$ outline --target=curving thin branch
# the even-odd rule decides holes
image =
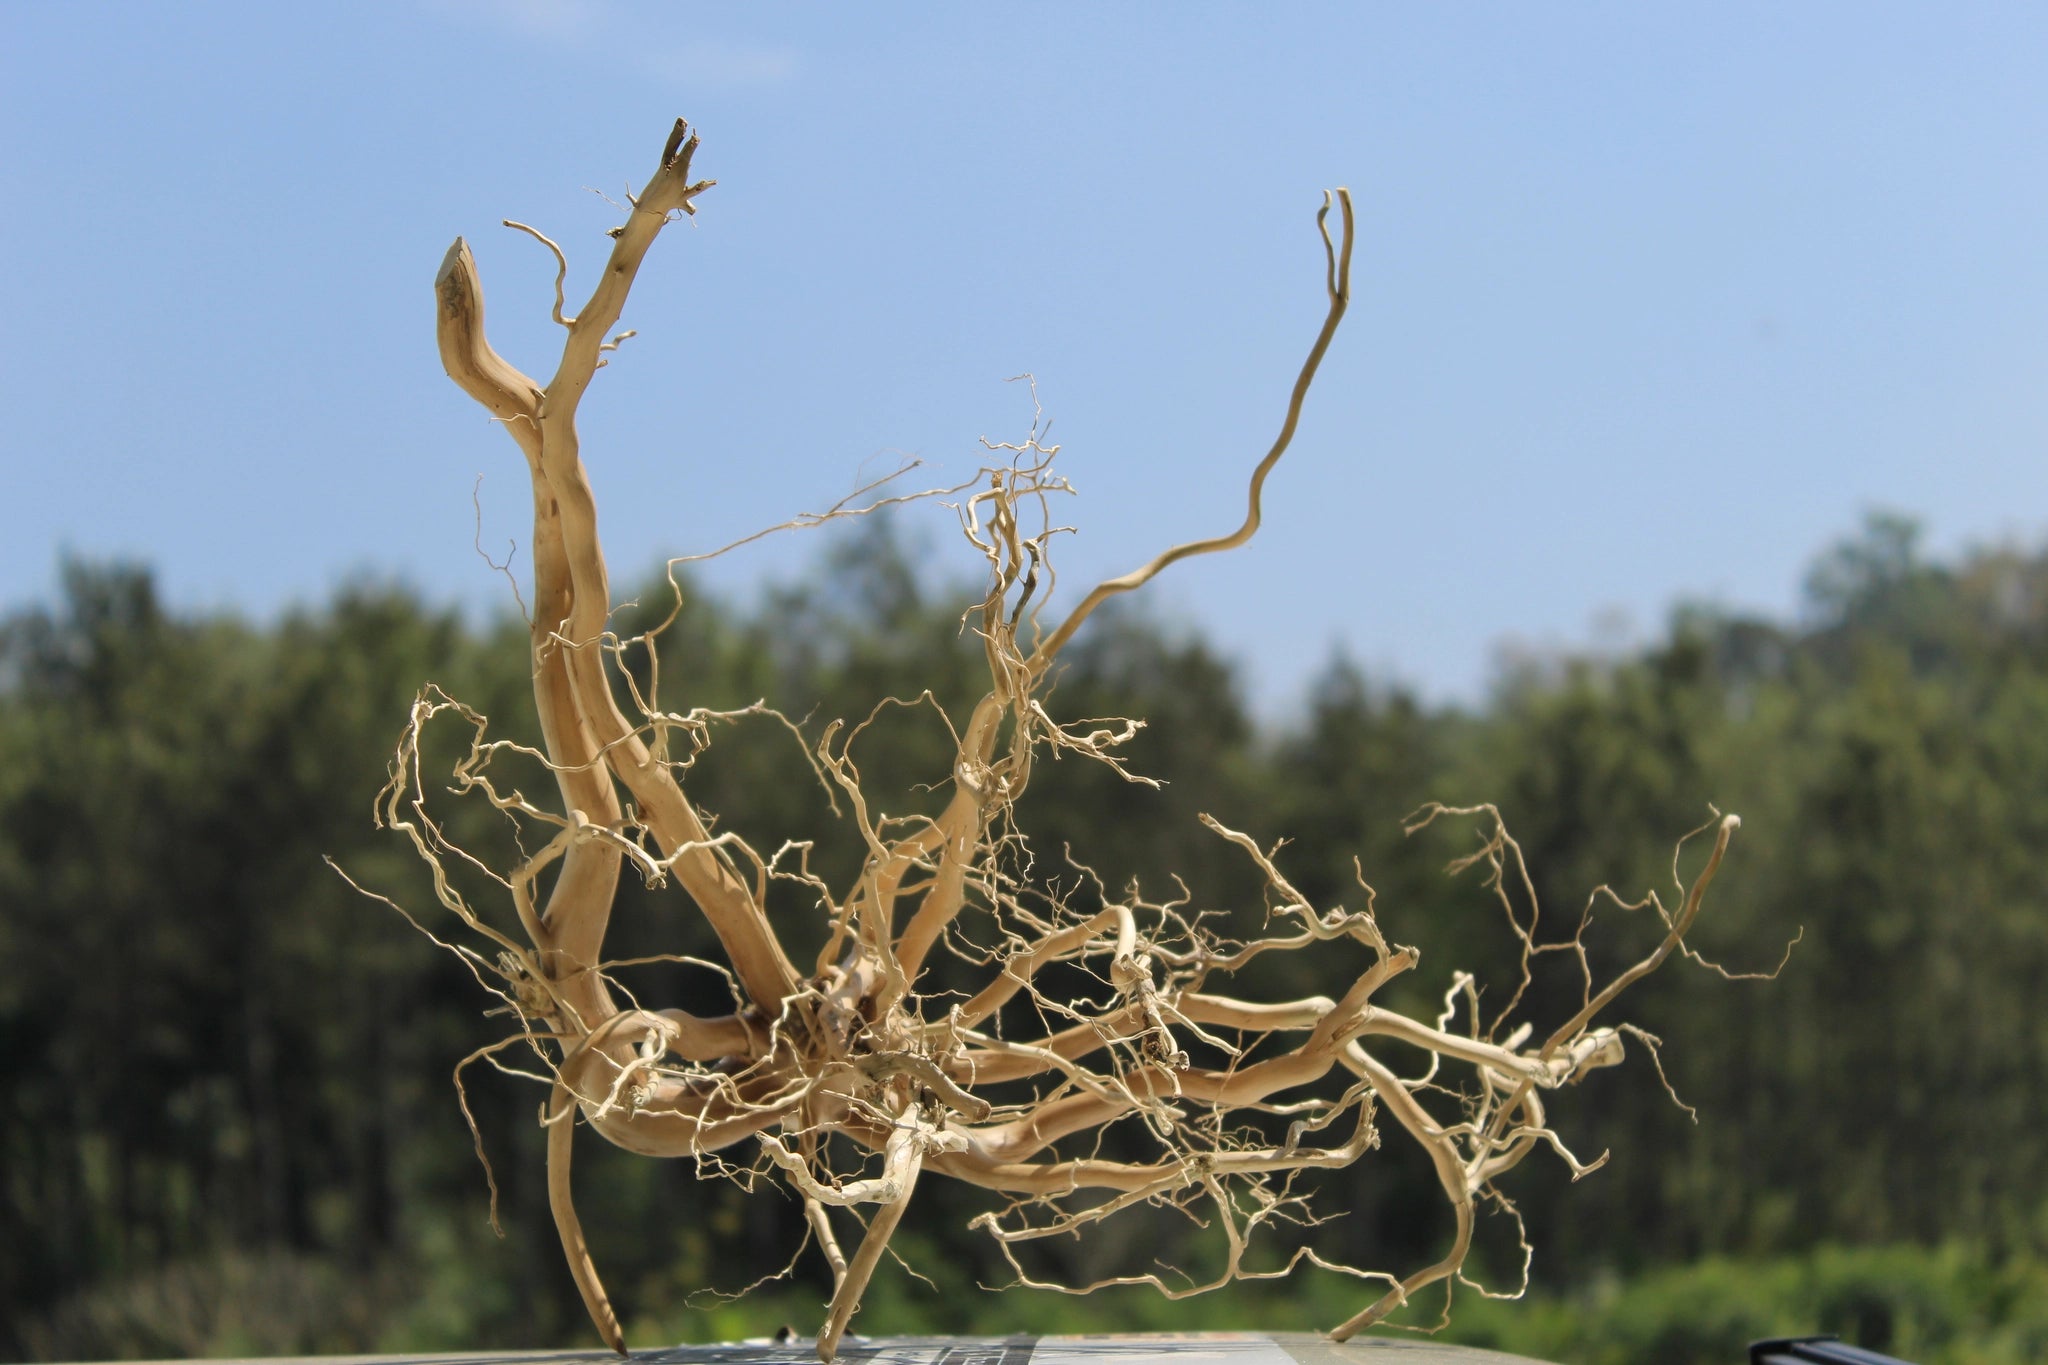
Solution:
[[[718,725],[759,717],[801,731],[763,703],[731,712],[662,708],[658,636],[684,607],[681,586],[661,626],[621,639],[575,417],[596,372],[628,332],[615,331],[641,264],[660,231],[713,183],[689,179],[698,138],[678,119],[612,242],[592,295],[573,317],[564,312],[565,251],[530,226],[558,263],[551,317],[567,331],[557,371],[542,387],[490,347],[474,258],[458,238],[436,277],[438,347],[449,376],[505,428],[526,461],[534,500],[531,654],[542,751],[487,739],[484,716],[429,686],[414,704],[377,811],[433,869],[438,901],[497,956],[451,945],[518,1026],[463,1061],[544,1079],[549,1201],[571,1273],[602,1339],[623,1353],[627,1343],[584,1240],[570,1181],[577,1124],[634,1153],[694,1160],[701,1174],[786,1183],[833,1280],[817,1351],[831,1360],[923,1177],[940,1176],[992,1191],[1004,1206],[978,1218],[1025,1285],[1047,1285],[1016,1258],[1021,1247],[1163,1209],[1198,1218],[1222,1243],[1222,1271],[1209,1283],[1171,1281],[1150,1269],[1065,1289],[1146,1283],[1171,1297],[1310,1264],[1386,1285],[1378,1300],[1333,1333],[1344,1338],[1463,1275],[1481,1205],[1509,1208],[1496,1182],[1541,1147],[1579,1176],[1595,1170],[1560,1143],[1543,1105],[1592,1070],[1621,1063],[1625,1036],[1658,1047],[1640,1028],[1593,1021],[1675,952],[1702,961],[1687,942],[1739,822],[1718,815],[1709,858],[1672,914],[1649,895],[1667,930],[1658,948],[1596,989],[1583,937],[1540,943],[1533,882],[1494,808],[1427,806],[1410,824],[1476,819],[1481,849],[1453,868],[1480,867],[1520,949],[1521,977],[1492,1021],[1479,1020],[1477,982],[1456,971],[1433,1023],[1383,1003],[1388,984],[1419,967],[1419,954],[1388,939],[1367,886],[1365,909],[1318,908],[1289,880],[1272,848],[1204,814],[1203,823],[1246,858],[1265,883],[1263,927],[1240,941],[1175,897],[1117,894],[1071,854],[1065,883],[1036,874],[1015,810],[1043,753],[1087,759],[1140,784],[1122,753],[1142,723],[1115,717],[1063,722],[1050,709],[1051,665],[1099,606],[1186,558],[1240,547],[1261,528],[1265,482],[1294,439],[1308,394],[1348,305],[1355,224],[1349,192],[1328,194],[1318,215],[1328,305],[1270,448],[1251,470],[1244,521],[1229,534],[1179,544],[1092,590],[1049,632],[1037,619],[1054,589],[1052,500],[1067,494],[1041,414],[1023,442],[983,444],[996,461],[957,487],[846,502],[772,530],[818,525],[900,502],[970,493],[954,510],[988,585],[962,618],[987,666],[987,690],[958,725],[930,695],[881,701],[865,722],[827,724],[805,754],[865,856],[856,876],[836,887],[810,869],[811,839],[782,837],[768,858],[734,828],[712,833],[684,785]],[[1425,1153],[1455,1217],[1455,1234],[1440,1260],[1404,1276],[1341,1265],[1313,1244],[1320,1216],[1297,1176],[1353,1166],[1379,1147],[1383,1117]],[[622,870],[630,866],[649,886],[676,885],[720,941],[734,1008],[724,1016],[642,1006],[613,974],[637,961],[608,960],[603,947]],[[884,708],[916,706],[940,718],[953,746],[950,793],[936,816],[891,816],[863,781],[860,760]],[[545,842],[501,871],[451,842],[440,804],[476,799]],[[1562,952],[1585,973],[1583,1006],[1542,1035],[1521,1015],[1535,962]],[[797,972],[765,912],[772,888],[798,886],[822,914],[827,943],[808,976]],[[1309,952],[1332,992],[1270,1002],[1240,997],[1232,984],[1257,957]],[[437,724],[470,727],[450,797],[422,773],[422,735]],[[494,760],[538,760],[555,784],[553,808],[492,775]],[[858,1206],[873,1212],[850,1257],[833,1225]],[[472,903],[448,872],[483,873],[500,904]],[[978,974],[966,995],[937,987],[939,964]],[[540,1060],[534,1072],[498,1060],[516,1044]],[[622,667],[630,647],[646,651],[645,685]]]

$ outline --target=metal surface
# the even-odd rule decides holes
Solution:
[[[1183,1365],[1546,1365],[1529,1357],[1416,1339],[1362,1338],[1339,1344],[1317,1334],[1245,1332],[1098,1336],[936,1337],[846,1338],[836,1358],[845,1365],[1143,1365],[1154,1361]],[[218,1363],[222,1365],[498,1365],[615,1365],[621,1358],[608,1351],[559,1351],[555,1352],[484,1352],[279,1358]],[[817,1365],[814,1347],[807,1337],[784,1343],[760,1340],[633,1351],[633,1365]]]

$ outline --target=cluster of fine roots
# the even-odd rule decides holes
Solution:
[[[487,344],[474,258],[458,238],[437,278],[439,347],[449,375],[501,423],[526,457],[533,488],[532,680],[547,765],[560,795],[553,810],[492,779],[491,760],[515,745],[485,740],[482,717],[430,687],[416,704],[379,810],[434,866],[441,902],[493,948],[462,951],[518,1018],[518,1030],[485,1053],[526,1046],[543,1060],[550,1202],[572,1273],[603,1338],[623,1353],[624,1337],[585,1245],[570,1193],[571,1140],[579,1122],[622,1148],[790,1187],[836,1284],[816,1346],[828,1362],[921,1182],[937,1176],[996,1192],[976,1221],[1030,1284],[1017,1244],[1078,1233],[1144,1205],[1185,1208],[1221,1242],[1213,1284],[1128,1276],[1177,1295],[1310,1262],[1380,1282],[1373,1301],[1332,1333],[1347,1338],[1465,1266],[1479,1203],[1500,1199],[1493,1182],[1542,1145],[1582,1172],[1545,1118],[1550,1093],[1622,1058],[1622,1032],[1594,1022],[1624,988],[1680,950],[1738,821],[1730,815],[1703,828],[1712,850],[1677,904],[1650,901],[1666,930],[1655,952],[1604,985],[1587,970],[1579,1009],[1544,1033],[1500,1015],[1454,1030],[1457,996],[1478,997],[1460,974],[1443,1017],[1413,1019],[1378,1002],[1419,955],[1386,937],[1371,911],[1311,906],[1254,839],[1205,817],[1265,878],[1264,933],[1230,940],[1182,909],[1082,878],[1076,906],[1036,881],[1012,809],[1048,752],[1102,761],[1135,782],[1119,755],[1136,722],[1061,723],[1044,705],[1060,654],[1098,606],[1185,557],[1239,546],[1258,529],[1262,484],[1290,442],[1304,398],[1348,302],[1353,207],[1342,189],[1318,213],[1328,306],[1272,447],[1251,475],[1245,520],[1232,534],[1177,546],[1048,620],[1047,498],[1065,491],[1039,438],[1002,447],[950,504],[988,571],[986,594],[962,619],[987,661],[987,692],[953,727],[957,748],[937,815],[890,815],[864,795],[853,751],[864,727],[828,726],[809,748],[817,772],[867,851],[856,877],[836,887],[812,872],[804,840],[765,853],[731,832],[712,833],[682,780],[714,716],[667,709],[620,664],[627,644],[655,653],[655,634],[619,640],[575,420],[648,248],[710,183],[689,180],[696,140],[678,120],[582,311],[564,316],[559,272],[553,316],[568,332],[559,369],[545,386],[516,371]],[[1313,1225],[1298,1178],[1360,1161],[1389,1124],[1426,1154],[1456,1223],[1441,1260],[1402,1276],[1335,1266],[1304,1244],[1276,1257],[1247,1256],[1261,1229]],[[677,884],[722,944],[733,1008],[715,1017],[639,1005],[608,975],[603,943],[620,878],[628,868],[649,884]],[[547,841],[512,869],[490,870],[502,907],[487,914],[454,888],[445,861],[465,858],[426,810],[420,734],[437,715],[472,728],[454,783]],[[1520,944],[1525,987],[1533,954],[1581,946],[1535,942],[1519,852],[1491,810],[1428,808],[1413,823],[1464,815],[1480,824],[1478,852]],[[1255,957],[1310,951],[1331,993],[1276,1002],[1240,998],[1233,985]],[[795,884],[815,907],[827,942],[810,964],[793,963],[766,912],[771,889]]]

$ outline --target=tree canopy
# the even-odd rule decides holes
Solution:
[[[1482,707],[1440,707],[1334,659],[1294,724],[1255,724],[1232,664],[1194,632],[1136,611],[1105,612],[1071,653],[1057,689],[1066,713],[1145,716],[1130,762],[1166,783],[1151,792],[1079,763],[1047,764],[1025,800],[1040,848],[1072,847],[1111,880],[1183,878],[1197,907],[1256,911],[1258,880],[1194,815],[1230,812],[1319,904],[1375,892],[1388,935],[1423,951],[1418,991],[1498,937],[1475,880],[1442,875],[1465,834],[1402,835],[1401,817],[1424,802],[1496,802],[1526,852],[1547,914],[1574,918],[1602,883],[1629,899],[1672,881],[1671,845],[1718,809],[1741,812],[1745,834],[1693,946],[1735,974],[1784,968],[1771,983],[1663,972],[1634,999],[1683,1109],[1639,1066],[1589,1076],[1570,1140],[1614,1162],[1560,1199],[1568,1173],[1532,1162],[1513,1182],[1546,1273],[1564,1280],[1705,1256],[1783,1256],[1827,1243],[1968,1243],[1993,1255],[2048,1252],[2048,1148],[2038,1129],[2048,1078],[2048,858],[2048,556],[2004,548],[1930,562],[1909,519],[1880,517],[1815,560],[1806,614],[1794,623],[1684,607],[1656,642],[1622,658],[1560,655],[1505,675]],[[448,1342],[518,1330],[528,1345],[573,1335],[581,1316],[549,1235],[531,1090],[478,1067],[466,1085],[512,1237],[490,1238],[484,1180],[448,1080],[453,1062],[499,1034],[463,966],[327,865],[403,907],[427,908],[432,894],[403,839],[372,829],[371,804],[414,691],[428,678],[497,717],[530,715],[523,622],[477,626],[400,588],[364,583],[270,624],[166,610],[145,566],[67,562],[60,599],[0,623],[0,1092],[0,1352],[171,1354],[183,1322],[235,1284],[261,1284],[278,1320],[249,1329],[269,1351]],[[763,697],[794,717],[858,715],[889,693],[962,704],[975,667],[956,614],[967,600],[879,520],[839,542],[810,581],[741,606],[692,593],[665,649],[695,705],[739,708]],[[649,1301],[677,1305],[702,1284],[734,1290],[778,1269],[801,1211],[697,1181],[684,1163],[642,1163],[592,1151],[583,1219],[606,1256]],[[693,791],[726,828],[824,835],[821,861],[859,858],[787,733],[765,721],[719,733]],[[1439,1234],[1414,1186],[1385,1167],[1359,1170],[1342,1233],[1364,1254],[1411,1258]],[[930,713],[893,714],[864,777],[909,799],[952,745]],[[708,933],[666,893],[630,889],[615,916],[615,955],[709,949]],[[942,1266],[984,1266],[963,1205],[926,1212],[917,1244]],[[1608,969],[1655,940],[1659,927],[1601,903]],[[637,968],[668,998],[708,989],[678,965]]]

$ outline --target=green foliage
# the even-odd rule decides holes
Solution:
[[[1676,962],[1629,999],[1697,1123],[1671,1103],[1642,1053],[1560,1099],[1554,1114],[1575,1149],[1613,1159],[1583,1182],[1537,1157],[1510,1182],[1537,1246],[1537,1291],[1521,1305],[1460,1296],[1453,1333],[1567,1361],[1728,1359],[1750,1335],[1830,1329],[1922,1361],[2042,1358],[2048,1174],[2039,1096],[2048,1093],[2048,722],[2048,557],[1992,550],[1946,566],[1922,559],[1911,523],[1888,517],[1820,558],[1798,626],[1686,608],[1656,645],[1624,660],[1553,659],[1508,677],[1479,711],[1433,708],[1335,661],[1291,730],[1260,733],[1229,665],[1198,637],[1138,612],[1106,612],[1077,646],[1050,704],[1058,714],[1144,716],[1133,764],[1167,785],[1134,787],[1093,764],[1044,763],[1019,810],[1045,877],[1074,878],[1068,857],[1160,895],[1181,875],[1197,908],[1255,918],[1262,902],[1252,868],[1193,818],[1204,810],[1270,844],[1299,886],[1326,906],[1374,895],[1387,933],[1424,951],[1401,1007],[1435,1000],[1455,967],[1510,982],[1514,945],[1476,881],[1442,876],[1469,836],[1440,827],[1407,839],[1400,817],[1425,801],[1497,803],[1529,856],[1550,937],[1567,936],[1598,884],[1629,900],[1673,885],[1672,842],[1720,806],[1746,822],[1694,947],[1735,971],[1767,970],[1804,933],[1776,982],[1734,981]],[[429,678],[493,716],[493,734],[532,738],[522,624],[477,629],[396,589],[360,584],[269,626],[166,612],[141,568],[66,564],[62,600],[0,623],[0,1297],[0,1355],[38,1357],[580,1343],[584,1328],[547,1219],[533,1089],[477,1069],[468,1092],[501,1187],[505,1242],[488,1234],[484,1184],[447,1080],[450,1066],[500,1027],[462,966],[323,865],[322,856],[448,933],[405,842],[371,830],[370,803],[415,689]],[[870,792],[891,812],[933,802],[979,665],[957,612],[973,591],[940,583],[888,523],[872,522],[830,551],[813,583],[741,608],[690,592],[659,653],[663,705],[740,709],[763,699],[818,731],[894,695],[855,750]],[[647,1340],[814,1325],[823,1285],[811,1260],[736,1306],[691,1296],[777,1272],[803,1233],[793,1204],[584,1143],[577,1188],[599,1262],[644,1310]],[[939,1290],[889,1271],[857,1330],[1326,1325],[1358,1308],[1365,1290],[1328,1276],[1175,1304],[1136,1291],[1083,1300],[970,1290],[1007,1277],[965,1226],[975,1195],[938,1189],[905,1255]],[[835,881],[860,853],[785,727],[757,716],[722,725],[689,779],[696,801],[761,847],[804,835]],[[1395,1140],[1333,1190],[1335,1251],[1381,1265],[1431,1257],[1446,1233],[1426,1168]],[[626,889],[611,944],[621,955],[713,950],[676,893]],[[1656,942],[1654,914],[1597,903],[1593,969],[1613,972]],[[1172,1256],[1165,1214],[1122,1242],[1053,1249],[1078,1274]],[[625,980],[663,1003],[721,1008],[709,974],[650,965]],[[1578,1000],[1577,968],[1558,954],[1536,976],[1535,1017],[1553,1021]],[[1277,995],[1329,990],[1306,953],[1255,985]],[[510,854],[500,822],[458,806],[454,833],[467,846]],[[628,633],[665,617],[674,601],[658,575],[622,617]],[[771,909],[801,962],[813,909],[793,895]],[[1515,1259],[1490,1219],[1495,1271]]]
[[[2048,1357],[2048,1259],[1993,1259],[1980,1248],[1951,1242],[1938,1248],[1821,1246],[1800,1255],[1757,1259],[1712,1257],[1623,1280],[1608,1274],[1567,1292],[1535,1292],[1520,1301],[1488,1300],[1461,1288],[1449,1324],[1436,1338],[1571,1365],[1730,1365],[1750,1340],[1822,1333],[1924,1365],[2026,1365]],[[1084,1298],[1024,1291],[986,1296],[928,1241],[905,1249],[918,1278],[898,1268],[877,1278],[874,1300],[862,1310],[863,1327],[912,1334],[1097,1333],[1236,1329],[1326,1323],[1353,1311],[1362,1291],[1356,1281],[1312,1273],[1280,1284],[1237,1285],[1217,1293],[1174,1303],[1144,1289],[1106,1291]],[[709,1310],[652,1314],[636,1325],[638,1340],[709,1341],[772,1335],[782,1324],[807,1322],[818,1313],[815,1296],[772,1291]],[[1432,1294],[1426,1317],[1433,1322],[1442,1295]]]
[[[2048,1263],[2038,1258],[1992,1259],[1980,1249],[1952,1242],[1936,1249],[1897,1245],[1856,1248],[1826,1245],[1802,1255],[1750,1260],[1713,1256],[1685,1266],[1661,1268],[1626,1282],[1608,1277],[1569,1294],[1537,1297],[1525,1304],[1459,1302],[1449,1339],[1580,1365],[1718,1365],[1737,1358],[1741,1343],[1769,1337],[1826,1334],[1923,1365],[2022,1365],[2048,1356]]]

